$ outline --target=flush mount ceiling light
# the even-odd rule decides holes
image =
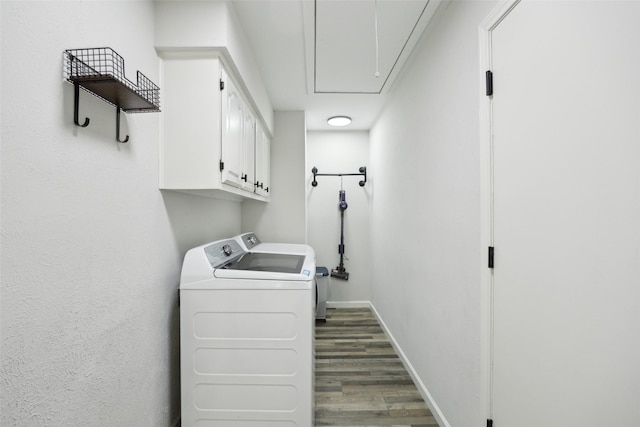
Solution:
[[[329,125],[338,127],[345,126],[349,125],[352,121],[350,117],[346,116],[333,116],[335,117],[331,117],[326,121]]]

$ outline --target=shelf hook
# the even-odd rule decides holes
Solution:
[[[129,135],[126,135],[126,136],[124,140],[120,140],[120,107],[116,106],[116,140],[121,143],[127,143],[129,140]]]
[[[89,124],[90,120],[89,118],[85,118],[84,124],[80,124],[78,119],[79,113],[79,83],[74,81],[74,124],[80,127],[87,127]]]

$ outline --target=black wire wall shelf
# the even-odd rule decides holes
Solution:
[[[65,79],[74,85],[74,122],[77,126],[84,127],[89,125],[90,119],[86,117],[81,125],[79,118],[79,92],[80,88],[116,107],[116,140],[123,143],[128,142],[129,136],[127,135],[124,140],[120,140],[120,110],[127,113],[160,112],[159,87],[138,70],[136,84],[126,78],[123,58],[112,49],[108,47],[101,48],[69,49],[64,51],[63,71]]]

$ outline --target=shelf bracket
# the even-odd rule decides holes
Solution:
[[[126,135],[125,139],[124,140],[120,140],[120,115],[121,111],[120,107],[116,106],[116,140],[121,143],[127,143],[129,140],[129,135]]]
[[[359,186],[364,187],[367,181],[367,176],[366,167],[364,166],[359,168],[359,173],[346,173],[324,174],[318,173],[318,169],[315,167],[312,168],[313,177],[312,186],[315,187],[318,185],[316,177],[321,176],[362,176],[365,178],[359,182]]]
[[[74,82],[74,124],[80,127],[87,127],[89,124],[90,120],[89,118],[85,118],[84,123],[80,124],[78,119],[79,115],[79,88],[80,86],[78,82]]]

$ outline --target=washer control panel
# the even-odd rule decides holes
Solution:
[[[248,250],[250,250],[257,245],[261,243],[261,242],[255,234],[256,233],[246,233],[240,236],[244,244]]]
[[[233,239],[229,239],[214,243],[204,248],[205,255],[213,268],[219,268],[232,261],[244,253],[244,251],[238,242]]]

